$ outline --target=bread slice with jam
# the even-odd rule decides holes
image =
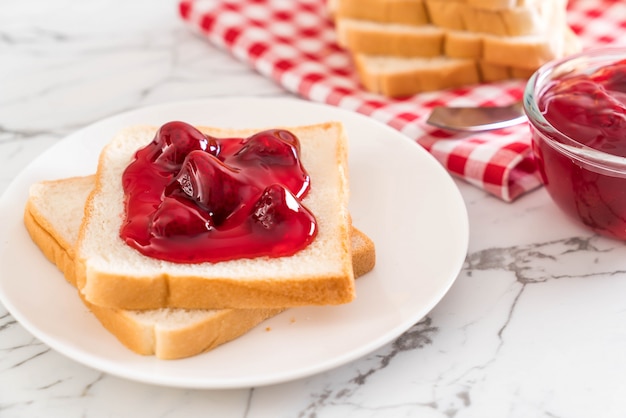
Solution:
[[[192,310],[170,308],[138,311],[100,307],[82,299],[85,304],[106,329],[127,347],[138,354],[155,356],[162,359],[174,359],[192,356],[212,349],[244,334],[266,319],[281,312],[283,308],[249,309]],[[40,182],[31,187],[24,215],[24,221],[31,238],[47,258],[61,270],[69,283],[76,287],[76,279],[74,266],[75,248],[86,200],[94,185],[95,176],[87,176]],[[351,245],[354,274],[356,278],[372,270],[375,264],[375,248],[372,239],[354,227],[351,233]]]
[[[195,309],[248,308],[281,308],[306,305],[327,305],[349,303],[355,296],[350,237],[351,223],[348,211],[349,194],[347,153],[348,143],[341,123],[330,122],[319,124],[285,128],[299,139],[300,159],[310,178],[310,188],[300,203],[315,217],[316,234],[312,242],[302,249],[288,256],[268,256],[242,257],[231,260],[203,262],[177,262],[145,255],[129,245],[121,238],[120,231],[125,220],[127,195],[123,191],[122,177],[139,149],[151,143],[157,134],[157,127],[136,126],[125,129],[117,134],[101,153],[96,174],[95,186],[87,201],[76,250],[76,283],[84,298],[97,306],[127,309],[153,309],[169,307]],[[228,129],[204,127],[199,130],[212,138],[247,138],[264,129]],[[183,190],[188,183],[181,181]]]

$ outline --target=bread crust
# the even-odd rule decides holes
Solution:
[[[565,41],[564,32],[561,36],[552,38],[534,37],[529,38],[525,41],[517,38],[515,39],[492,36],[486,36],[483,40],[483,61],[487,63],[524,69],[535,70],[545,63],[562,55]]]
[[[243,335],[265,320],[280,313],[284,309],[229,309],[217,310],[207,313],[207,319],[203,321],[195,321],[184,327],[174,328],[160,328],[156,326],[149,327],[137,321],[132,311],[106,308],[92,304],[81,298],[85,304],[96,317],[105,329],[115,336],[121,343],[135,353],[143,355],[153,355],[157,358],[167,360],[185,358],[204,353]]]
[[[491,10],[503,10],[510,9],[523,6],[534,3],[534,0],[465,0],[467,5],[478,9]]]
[[[269,279],[243,281],[229,278],[214,277],[208,278],[196,275],[172,276],[165,274],[157,277],[135,276],[123,276],[95,271],[91,273],[88,282],[82,272],[90,270],[81,263],[77,270],[78,286],[82,284],[81,293],[92,296],[87,300],[94,304],[113,308],[120,307],[127,309],[153,309],[165,307],[173,307],[189,309],[222,309],[237,305],[238,309],[251,308],[269,308],[283,305],[290,306],[340,304],[350,302],[354,297],[354,285],[345,279],[354,277],[349,265],[340,274],[320,277],[301,275],[297,279],[276,281]]]
[[[465,23],[463,17],[466,12],[467,6],[466,4],[458,1],[440,0],[426,0],[426,8],[429,16],[432,23],[442,28],[454,30],[466,30]]]
[[[460,58],[480,60],[483,54],[483,36],[480,34],[471,33],[466,31],[457,31],[451,30],[446,32],[444,43],[444,50],[443,55],[453,58]]]
[[[57,266],[63,273],[65,278],[71,285],[76,286],[75,272],[73,260],[73,251],[72,246],[49,231],[54,231],[45,219],[38,215],[31,202],[29,201],[24,212],[23,220],[26,228],[32,240],[40,249],[47,259]]]
[[[334,18],[339,19],[345,18],[370,20],[385,23],[395,23],[411,25],[422,25],[430,23],[424,2],[423,0],[334,0],[331,11]]]
[[[499,36],[525,36],[549,32],[554,21],[553,11],[562,7],[564,14],[564,5],[556,1],[544,2],[526,2],[520,5],[498,0],[490,2],[482,2],[478,1],[466,2],[443,0],[426,0],[427,9],[432,23],[443,28],[454,30],[460,30]]]
[[[499,36],[522,36],[540,33],[544,31],[545,29],[542,19],[537,10],[532,8],[519,8],[500,10],[487,10],[467,7],[463,16],[465,30],[473,32],[489,34]]]
[[[414,66],[387,72],[378,68],[369,61],[369,57],[357,53],[354,57],[355,64],[361,80],[364,85],[368,90],[392,97],[399,97],[408,96],[420,92],[431,91],[477,83],[480,81],[478,70],[475,60],[463,59],[438,59],[438,64],[432,65],[427,64]]]

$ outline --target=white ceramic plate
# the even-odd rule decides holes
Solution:
[[[467,213],[461,195],[449,175],[430,154],[395,130],[362,115],[333,107],[292,99],[235,98],[174,103],[139,109],[100,121],[69,136],[42,154],[17,176],[0,200],[0,298],[12,315],[31,333],[57,351],[83,364],[108,373],[130,379],[160,385],[195,388],[237,388],[278,383],[319,373],[358,358],[393,340],[428,313],[443,297],[457,277],[465,257],[469,238]],[[81,303],[74,290],[31,241],[22,223],[22,215],[29,185],[36,181],[94,173],[99,151],[118,129],[135,124],[161,124],[170,120],[183,120],[191,123],[231,127],[266,127],[274,125],[292,125],[338,120],[345,124],[350,142],[351,213],[354,225],[374,239],[377,251],[377,264],[374,270],[357,281],[357,300],[349,304],[333,307],[310,307],[291,309],[265,322],[242,337],[210,352],[187,359],[168,361],[137,355],[125,348],[103,328]]]

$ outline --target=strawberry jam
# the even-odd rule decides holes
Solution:
[[[581,220],[586,225],[601,234],[626,240],[626,88],[626,60],[622,59],[597,66],[590,70],[575,70],[549,79],[538,93],[537,108],[552,129],[546,128],[545,122],[539,124],[530,111],[529,118],[533,127],[533,146],[543,180],[553,200],[568,214]]]
[[[298,138],[289,131],[278,129],[262,131],[247,138],[214,138],[183,122],[174,121],[163,125],[157,132],[152,142],[136,152],[135,158],[126,169],[122,178],[125,200],[126,217],[119,234],[125,242],[145,255],[162,260],[185,263],[216,262],[240,258],[289,256],[306,247],[316,236],[317,228],[314,216],[300,203],[310,188],[310,178],[299,160],[300,146]]]

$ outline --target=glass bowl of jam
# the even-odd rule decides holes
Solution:
[[[528,81],[524,94],[524,109],[528,117],[532,138],[532,146],[543,182],[550,196],[563,211],[598,233],[626,241],[626,48],[605,48],[587,51],[548,63],[539,69]]]

